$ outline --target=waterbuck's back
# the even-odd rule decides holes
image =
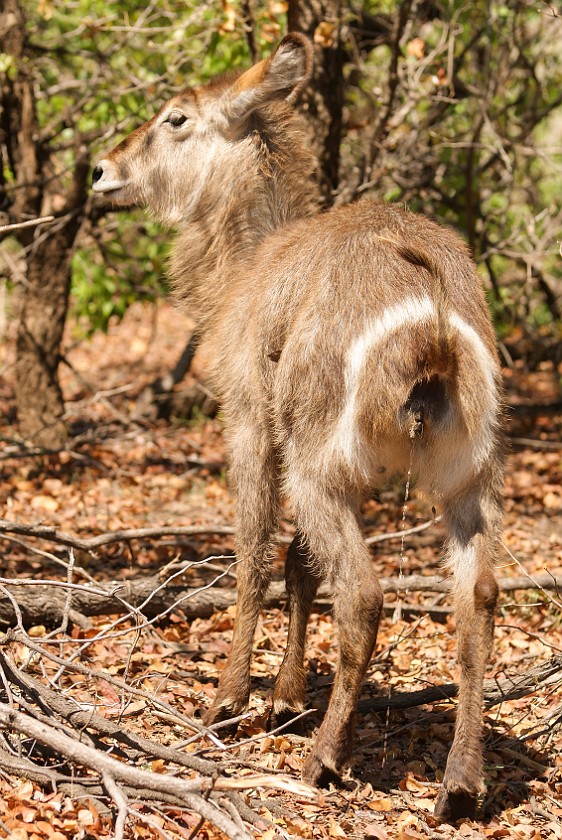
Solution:
[[[403,209],[366,200],[294,224],[265,240],[229,290],[217,345],[219,378],[236,403],[246,380],[249,391],[246,397],[268,422],[273,422],[282,445],[306,451],[310,469],[332,477],[353,474],[355,483],[370,485],[385,472],[403,469],[410,452],[404,445],[416,406],[424,412],[424,439],[419,451],[431,449],[425,474],[434,491],[444,492],[447,480],[458,481],[461,473],[473,472],[492,447],[497,413],[497,368],[493,332],[480,283],[466,247],[453,231]],[[432,477],[440,467],[436,444],[447,450],[468,433],[472,442],[461,460],[458,477],[440,476],[438,489]]]

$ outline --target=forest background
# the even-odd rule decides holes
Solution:
[[[2,673],[8,703],[38,720],[47,709],[71,731],[70,710],[52,706],[54,687],[121,724],[125,710],[159,722],[157,749],[137,740],[128,754],[117,732],[99,722],[91,748],[103,752],[117,743],[130,760],[149,755],[156,773],[179,767],[204,779],[219,772],[240,774],[244,764],[297,773],[307,739],[262,738],[257,747],[232,749],[229,767],[211,755],[193,715],[206,701],[224,657],[232,618],[232,506],[225,479],[220,423],[187,313],[174,313],[165,302],[169,235],[140,211],[115,212],[90,195],[91,163],[184,87],[266,56],[286,30],[304,31],[315,43],[314,81],[298,106],[319,159],[319,179],[325,208],[367,195],[404,204],[459,229],[470,246],[488,293],[504,368],[513,454],[506,495],[507,574],[525,578],[520,602],[511,594],[497,661],[510,673],[526,673],[522,645],[538,666],[562,652],[557,577],[562,571],[560,465],[562,335],[562,19],[558,5],[538,0],[414,0],[346,3],[329,0],[223,2],[0,0],[0,500],[3,506],[0,534],[5,547],[0,618],[11,634]],[[68,748],[48,734],[46,745],[13,719],[0,749],[0,764],[9,775],[3,823],[13,834],[39,821],[66,836],[109,833],[115,807],[117,831],[207,833],[280,831],[311,836],[380,836],[389,831],[427,834],[426,811],[436,777],[431,750],[413,767],[414,710],[393,728],[410,733],[390,761],[387,741],[364,754],[387,767],[386,783],[369,776],[359,791],[307,806],[310,832],[300,824],[297,787],[279,804],[236,799],[232,789],[209,797],[202,782],[188,809],[149,794],[138,778],[139,806],[130,784],[81,754],[86,810],[67,794]],[[501,729],[499,766],[518,743],[520,768],[504,784],[484,806],[492,830],[560,837],[559,776],[549,774],[561,709],[555,704],[556,668],[526,718],[506,702],[492,728]],[[420,663],[412,623],[425,639],[438,637],[453,651],[446,594],[440,581],[430,601],[412,585],[413,602],[389,614],[384,657],[377,659],[372,672],[397,688],[420,673],[432,685],[450,674],[443,663],[432,675]],[[441,533],[424,505],[409,514],[413,530],[400,553],[392,539],[400,525],[404,487],[398,486],[367,503],[365,522],[393,547],[388,558],[371,545],[382,576],[399,566],[435,578]],[[278,590],[265,620],[254,676],[273,673],[285,627]],[[177,725],[198,727],[206,766],[186,763],[183,747],[167,753],[174,713]],[[311,658],[320,688],[329,684],[331,623],[321,611]],[[126,608],[109,595],[113,578],[130,580]],[[370,710],[363,728],[390,731],[389,715]],[[218,578],[227,585],[203,604],[197,590]],[[171,712],[150,680],[165,671]],[[165,661],[180,651],[191,661],[171,675]],[[188,605],[173,582],[180,571],[191,595]],[[263,730],[259,717],[246,722],[245,738]],[[60,663],[44,657],[50,642],[57,640]],[[53,792],[54,755],[65,757]],[[448,717],[432,722],[437,742]],[[542,751],[538,756],[521,745],[530,741]]]

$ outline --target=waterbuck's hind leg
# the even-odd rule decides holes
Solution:
[[[307,550],[304,546],[302,536],[297,534],[289,547],[285,565],[285,576],[288,599],[289,622],[286,651],[275,684],[269,727],[272,729],[285,723],[305,710],[306,672],[304,668],[306,629],[313,601],[321,578],[315,573]]]
[[[445,505],[445,514],[449,532],[448,552],[453,578],[460,672],[458,707],[454,739],[448,758],[442,786],[435,807],[435,816],[444,821],[455,821],[464,817],[475,818],[478,796],[484,790],[482,749],[483,681],[493,642],[494,613],[498,595],[498,589],[493,572],[494,549],[499,527],[499,507],[492,498],[474,492],[458,498]]]
[[[250,691],[250,663],[256,625],[271,576],[272,536],[277,523],[278,503],[278,488],[277,465],[273,448],[267,434],[258,423],[248,422],[229,438],[230,478],[237,496],[236,533],[237,567],[237,603],[232,645],[227,664],[220,677],[217,693],[211,706],[203,717],[206,725],[237,716],[247,708]]]

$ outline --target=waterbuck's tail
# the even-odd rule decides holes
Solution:
[[[387,242],[393,246],[400,257],[411,264],[425,269],[430,275],[432,281],[431,294],[435,306],[436,316],[434,323],[435,331],[433,352],[428,357],[426,370],[421,372],[423,377],[429,378],[433,373],[449,374],[456,356],[455,339],[448,316],[449,310],[449,303],[447,295],[447,282],[445,263],[437,258],[421,244],[409,242],[405,243],[388,236],[379,236],[381,240]]]
[[[426,271],[431,279],[430,293],[435,309],[435,316],[432,320],[433,335],[418,358],[413,376],[410,394],[400,413],[402,426],[407,428],[411,437],[422,434],[427,424],[445,419],[451,401],[457,389],[458,350],[455,333],[451,326],[449,315],[450,309],[447,293],[447,287],[451,280],[446,277],[447,261],[433,254],[421,243],[409,241],[405,243],[391,237],[379,236],[382,240],[391,244],[401,258],[412,265],[417,266]]]

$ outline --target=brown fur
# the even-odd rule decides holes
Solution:
[[[274,55],[231,82],[203,87],[168,102],[150,123],[110,153],[94,171],[95,187],[118,203],[146,204],[158,217],[180,228],[169,262],[175,295],[198,314],[223,406],[232,484],[237,496],[238,605],[232,649],[206,722],[239,714],[247,705],[250,689],[249,666],[256,620],[270,579],[270,561],[281,493],[290,499],[298,532],[287,556],[286,573],[290,619],[287,650],[274,688],[273,721],[305,708],[304,640],[311,606],[320,578],[331,580],[339,632],[339,663],[328,711],[302,775],[319,785],[340,774],[350,756],[355,704],[376,637],[383,597],[358,523],[359,501],[390,473],[407,469],[411,453],[419,488],[441,504],[449,533],[447,558],[455,589],[461,673],[457,726],[436,811],[443,819],[472,814],[482,783],[482,681],[491,646],[497,588],[493,576],[494,547],[499,527],[503,463],[501,442],[499,376],[493,332],[479,280],[465,245],[454,232],[402,209],[366,200],[319,216],[313,178],[314,162],[287,102],[309,77],[310,45],[301,35],[285,38]]]

